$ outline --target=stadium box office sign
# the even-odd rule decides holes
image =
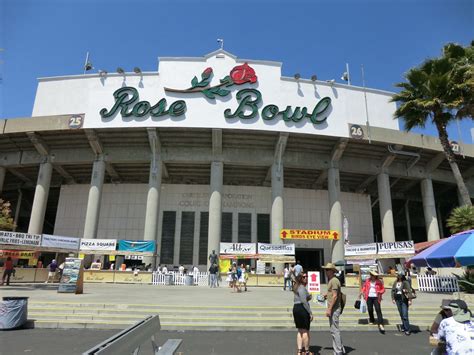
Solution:
[[[286,121],[298,122],[307,119],[315,125],[325,122],[328,116],[332,98],[327,97],[321,98],[312,108],[287,106],[283,109],[274,104],[267,104],[260,111],[259,107],[262,106],[263,96],[259,90],[252,88],[245,88],[238,91],[236,95],[238,103],[237,107],[224,109],[223,115],[227,119],[237,118],[244,120],[253,119],[259,115],[263,120],[269,121],[279,119]],[[102,108],[99,113],[103,121],[111,121],[119,111],[121,116],[133,120],[142,121],[149,117],[158,118],[163,116],[178,117],[186,114],[187,106],[185,100],[176,100],[169,105],[166,99],[162,98],[153,104],[148,101],[140,101],[138,90],[133,87],[124,86],[113,93],[115,102],[111,108]],[[210,82],[213,74],[213,68],[206,68],[201,74],[201,80],[194,76],[189,88],[183,89],[164,88],[166,93],[191,94],[201,94],[208,99],[213,101],[220,97],[225,97],[229,95],[233,87],[245,84],[253,84],[257,82],[257,76],[254,69],[245,63],[233,68],[228,75],[219,80],[219,84],[211,86]]]

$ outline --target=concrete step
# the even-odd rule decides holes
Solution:
[[[145,305],[98,303],[50,302],[30,302],[29,307],[29,319],[34,320],[34,327],[51,328],[86,328],[109,329],[123,329],[141,320],[148,315],[159,314],[163,329],[172,330],[240,330],[244,329],[263,330],[294,330],[292,307],[233,306]],[[368,315],[348,307],[340,319],[340,325],[342,330],[357,330],[378,331],[378,327],[368,324]],[[430,326],[439,308],[435,307],[419,307],[410,311],[410,321],[421,329],[425,329]],[[324,308],[320,306],[313,306],[314,320],[312,324],[312,330],[328,330],[328,322]],[[394,330],[400,322],[398,311],[395,307],[388,307],[383,309],[387,330]]]

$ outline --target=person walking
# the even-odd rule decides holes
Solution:
[[[325,272],[328,281],[327,286],[327,292],[325,296],[327,303],[326,315],[329,319],[330,330],[332,337],[333,350],[335,355],[341,355],[345,353],[345,350],[342,341],[339,325],[339,318],[342,312],[341,293],[341,285],[339,280],[334,276],[337,272],[335,265],[331,263],[327,263],[323,268]]]
[[[296,278],[293,288],[294,297],[293,314],[295,325],[298,330],[297,337],[297,347],[298,355],[308,355],[312,354],[309,349],[310,339],[310,324],[313,319],[311,308],[309,302],[312,297],[308,292],[306,288],[307,280],[307,275],[301,272]]]
[[[408,313],[409,307],[412,303],[412,291],[411,287],[409,283],[406,279],[404,275],[397,273],[397,280],[393,283],[391,293],[392,302],[397,305],[398,310],[401,318],[402,324],[402,331],[406,335],[410,335],[410,327]]]
[[[240,288],[244,287],[244,290],[246,293],[247,289],[247,281],[246,277],[247,271],[244,265],[245,264],[241,264],[240,268],[241,274],[240,272],[239,280]]]
[[[293,271],[295,278],[302,272],[303,272],[303,267],[301,265],[299,259],[293,269]]]
[[[52,283],[55,281],[54,279],[56,275],[56,271],[58,267],[58,265],[55,259],[54,258],[50,264],[49,263],[48,270],[49,268],[47,280],[46,279],[45,283],[49,283],[50,279]]]
[[[378,327],[381,333],[384,333],[385,331],[383,323],[383,318],[381,308],[382,295],[384,294],[385,290],[382,280],[378,279],[379,274],[374,271],[370,271],[370,278],[366,279],[365,283],[363,285],[360,296],[364,296],[366,302],[369,315],[369,321],[371,324],[375,324],[374,313],[374,306],[377,316],[377,321]]]
[[[6,260],[4,266],[4,272],[2,278],[2,282],[0,285],[3,285],[5,282],[5,278],[6,280],[6,285],[9,286],[10,284],[10,278],[14,271],[13,262],[11,257],[9,255]]]
[[[216,288],[217,286],[217,276],[218,268],[216,264],[212,264],[209,269],[210,277],[210,288]]]
[[[283,271],[284,283],[284,285],[283,290],[286,291],[287,286],[288,288],[288,290],[291,291],[291,282],[290,269],[288,264],[285,264],[285,267]]]

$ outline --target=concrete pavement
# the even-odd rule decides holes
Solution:
[[[296,353],[296,331],[276,332],[248,332],[244,331],[224,332],[205,332],[195,331],[175,332],[161,331],[156,338],[157,344],[162,344],[168,339],[182,339],[183,343],[178,350],[178,354],[185,355],[290,355]],[[4,332],[0,332],[0,355],[23,354],[41,355],[60,354],[80,354],[109,337],[117,332],[94,330],[55,330],[35,329]],[[343,332],[342,337],[347,353],[352,355],[421,354],[429,354],[431,350],[428,341],[428,332],[422,332],[406,336],[393,332],[388,332],[384,335],[377,333]],[[329,332],[311,332],[311,349],[315,354],[332,355],[331,340]],[[141,346],[140,354],[151,355],[151,344],[147,343]]]

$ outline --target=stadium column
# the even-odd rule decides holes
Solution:
[[[329,205],[329,218],[330,230],[338,231],[339,239],[332,242],[331,261],[334,263],[338,261],[344,260],[344,244],[342,211],[340,199],[340,183],[339,168],[335,166],[331,166],[328,170],[328,183]]]
[[[52,168],[51,161],[47,160],[40,164],[40,167],[32,206],[30,220],[28,229],[28,233],[33,234],[41,234],[43,230],[44,219],[45,215],[51,179],[53,166]]]
[[[83,238],[89,239],[93,239],[97,238],[97,234],[100,212],[101,199],[104,179],[105,173],[105,162],[102,156],[100,158],[94,161],[88,198],[85,223],[84,229]]]
[[[220,249],[220,241],[222,217],[222,200],[223,178],[223,162],[214,161],[211,164],[210,199],[209,204],[208,242],[208,255],[210,255],[214,249],[217,255]],[[207,270],[210,266],[209,259],[207,261]]]
[[[3,190],[3,187],[5,178],[6,170],[4,167],[0,167],[0,194]]]
[[[430,241],[438,240],[440,239],[438,223],[437,219],[435,202],[432,181],[430,178],[426,178],[421,181],[421,187],[423,207],[426,228],[427,236],[427,240]]]
[[[272,164],[271,173],[271,184],[272,194],[271,217],[271,244],[283,244],[283,243],[280,237],[280,233],[283,228],[284,224],[284,202],[283,198],[284,188],[284,169],[282,164],[276,162]],[[276,264],[272,266],[274,266],[277,273],[282,272],[283,270],[283,264]]]
[[[390,185],[389,175],[386,173],[380,173],[377,177],[378,192],[379,198],[379,205],[381,222],[382,230],[382,238],[383,242],[395,242],[395,236],[393,216],[392,207]]]
[[[158,226],[159,204],[162,171],[161,160],[152,158],[150,165],[149,181],[146,208],[144,232],[144,241],[154,241],[156,244]],[[145,257],[144,261],[146,266],[151,263],[154,271],[156,265],[156,257]]]

